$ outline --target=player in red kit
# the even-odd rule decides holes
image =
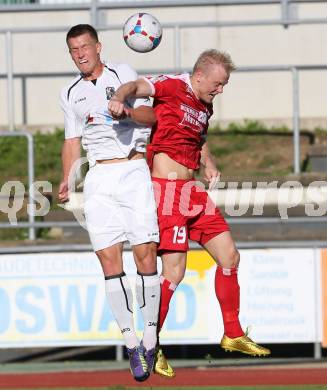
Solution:
[[[220,212],[209,198],[203,186],[194,180],[194,173],[202,163],[204,170],[204,178],[209,184],[209,188],[218,180],[220,174],[215,165],[206,141],[209,118],[212,114],[212,102],[217,95],[222,93],[229,80],[230,74],[235,68],[229,54],[214,50],[207,50],[200,55],[194,66],[192,74],[144,78],[122,85],[116,92],[109,104],[109,111],[118,118],[124,115],[124,101],[131,96],[152,96],[157,122],[153,127],[147,151],[147,157],[150,168],[157,201],[160,236],[158,252],[162,259],[161,296],[159,323],[159,332],[162,327],[169,308],[169,303],[175,290],[184,277],[186,266],[186,256],[188,248],[188,239],[196,241],[207,250],[217,263],[215,279],[215,292],[221,308],[224,325],[224,334],[220,344],[225,350],[238,351],[246,354],[262,356],[271,354],[269,350],[255,343],[243,331],[239,321],[240,292],[237,275],[240,257],[227,224]],[[159,348],[154,371],[166,377],[174,377],[174,372]]]

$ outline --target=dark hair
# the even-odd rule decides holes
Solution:
[[[89,34],[97,43],[98,41],[98,34],[94,27],[88,24],[79,24],[74,26],[73,26],[68,32],[66,36],[66,42],[68,45],[68,41],[70,38],[74,38],[86,33],[90,33]]]

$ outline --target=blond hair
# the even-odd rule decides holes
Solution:
[[[219,64],[223,66],[226,72],[230,73],[236,69],[236,67],[233,62],[230,55],[228,53],[214,49],[210,49],[201,53],[196,62],[193,68],[193,74],[200,69],[205,71],[208,66],[216,64]]]

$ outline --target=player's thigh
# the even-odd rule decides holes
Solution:
[[[212,238],[207,242],[203,246],[211,255],[219,265],[226,268],[237,267],[239,263],[239,253],[236,248],[235,243],[230,232],[231,231],[226,231],[219,234]]]
[[[124,191],[122,193],[120,199],[121,208],[125,221],[127,238],[130,242],[132,246],[142,244],[149,242],[159,242],[159,231],[157,219],[156,207],[153,189],[149,171],[145,161],[141,160],[133,161],[135,166],[124,176],[122,183]]]
[[[126,240],[125,231],[125,222],[120,208],[113,194],[119,182],[119,176],[118,178],[109,170],[110,166],[98,165],[90,170],[84,185],[84,209],[87,228],[93,248],[96,251],[109,247]]]
[[[165,278],[171,282],[175,283],[176,285],[181,282],[185,274],[187,253],[185,252],[166,252],[161,255],[162,263],[162,274]]]

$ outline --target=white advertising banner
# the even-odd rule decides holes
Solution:
[[[120,344],[121,336],[106,302],[104,290],[104,281],[99,263],[95,254],[91,253],[72,253],[46,254],[9,255],[0,256],[0,273],[1,277],[0,298],[1,315],[0,322],[0,346],[5,347],[44,346],[59,346],[104,344]]]
[[[18,347],[97,345],[114,345],[123,344],[121,335],[106,301],[102,271],[97,259],[93,253],[59,253],[46,254],[0,255],[0,348]],[[275,249],[273,250],[242,250],[239,277],[241,288],[241,322],[244,327],[251,325],[251,335],[256,341],[266,343],[303,342],[321,341],[320,319],[321,307],[317,301],[317,267],[315,263],[315,250],[307,249]],[[223,326],[219,306],[215,296],[214,285],[215,265],[209,255],[203,251],[191,251],[188,256],[188,263],[186,276],[175,292],[165,324],[161,334],[161,342],[169,344],[196,344],[217,343],[223,335]],[[124,252],[125,271],[134,287],[135,269],[131,252]],[[141,337],[142,318],[139,310],[135,308],[135,326]]]
[[[321,250],[309,249],[275,249],[271,250],[260,250],[242,251],[242,265],[240,271],[240,282],[242,286],[241,311],[241,324],[250,324],[253,328],[252,335],[255,340],[266,343],[309,342],[321,341],[322,336],[321,327],[320,278],[320,256],[316,256]]]
[[[320,256],[316,256],[320,250],[308,249],[273,249],[269,250],[259,249],[257,250],[241,250],[241,261],[239,271],[239,282],[241,290],[240,320],[244,330],[249,326],[250,336],[258,342],[269,343],[314,342],[322,340],[321,323],[320,282]],[[168,342],[213,343],[219,342],[223,334],[223,327],[222,318],[215,294],[214,283],[216,266],[210,256],[204,251],[190,251],[188,258],[188,270],[183,282],[176,291],[162,334],[161,339]]]

